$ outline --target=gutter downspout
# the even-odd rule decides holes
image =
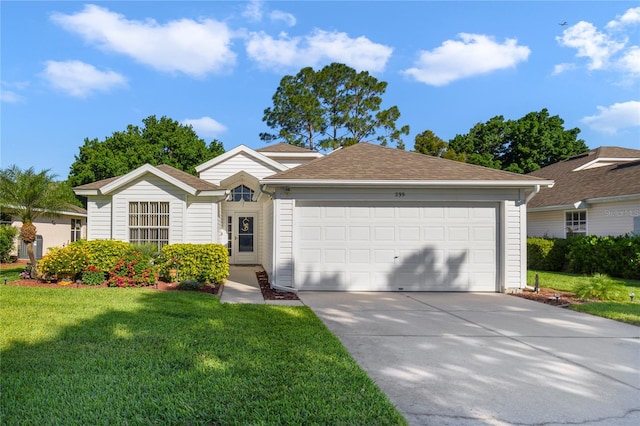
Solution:
[[[260,192],[265,194],[271,197],[272,198],[274,198],[275,194],[275,192],[269,192],[264,189],[267,186],[264,184],[260,184],[259,187]]]
[[[539,193],[541,188],[540,185],[536,185],[533,191],[526,196],[525,200],[525,204],[527,204],[535,195]]]

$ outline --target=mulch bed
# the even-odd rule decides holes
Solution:
[[[276,290],[271,287],[269,282],[267,273],[264,271],[257,271],[256,275],[264,300],[299,300],[298,296],[292,292],[284,292]]]
[[[567,307],[571,305],[585,303],[585,300],[577,299],[575,298],[573,293],[554,290],[547,288],[540,288],[537,293],[533,291],[526,289],[519,293],[512,293],[511,295],[555,306],[563,307]]]
[[[34,287],[59,288],[105,288],[107,287],[106,283],[91,286],[77,282],[46,282],[35,279],[28,279],[24,280],[18,280],[7,282],[7,285],[13,286]],[[141,288],[153,289],[161,291],[178,291],[178,283],[169,283],[160,281],[155,285]],[[216,295],[219,294],[220,284],[207,284],[197,291]]]

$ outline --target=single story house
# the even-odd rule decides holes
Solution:
[[[76,206],[70,205],[65,211],[61,211],[57,217],[52,217],[40,216],[33,222],[36,227],[37,237],[34,243],[34,251],[37,259],[40,259],[51,247],[60,247],[82,238],[86,238],[86,228],[87,214],[85,209]],[[0,223],[12,226],[20,229],[23,223],[9,209],[0,213]],[[20,260],[28,259],[28,255],[26,249],[26,244],[18,238],[16,244],[15,253]]]
[[[266,269],[273,287],[291,290],[385,291],[471,291],[500,292],[510,287],[523,287],[526,282],[526,204],[541,188],[554,184],[551,180],[511,173],[365,143],[360,143],[323,155],[300,147],[279,144],[255,150],[241,145],[197,167],[198,178],[165,165],[158,166],[144,165],[128,174],[76,187],[74,192],[88,199],[88,239],[115,239],[133,242],[180,243],[223,243],[228,247],[232,264],[260,264]]]
[[[552,188],[545,188],[528,203],[528,236],[565,238],[569,235],[581,235],[612,236],[633,233],[640,234],[640,150],[615,147],[600,147],[546,167],[531,173],[527,176],[550,179],[556,182]]]

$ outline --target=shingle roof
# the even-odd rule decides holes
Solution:
[[[285,153],[313,153],[317,152],[306,148],[285,143],[279,143],[272,145],[270,145],[254,150],[260,152],[271,152],[278,153],[276,152]]]
[[[221,188],[219,186],[182,171],[168,165],[162,164],[164,165],[155,166],[155,168],[168,175],[199,191],[216,190]],[[73,189],[77,190],[98,190],[124,176],[125,175],[113,177],[95,182],[78,186]]]
[[[531,173],[528,175],[543,178],[555,180],[554,188],[543,188],[528,204],[528,208],[537,208],[569,205],[580,201],[597,198],[640,194],[640,161],[631,161],[621,162],[575,171],[574,170],[597,159],[616,158],[640,158],[640,150],[615,147],[601,147],[585,153],[551,165]]]
[[[539,178],[488,168],[407,151],[384,147],[367,143],[359,143],[354,145],[341,149],[303,165],[267,177],[264,181],[275,180],[333,180],[356,181],[502,181],[508,180],[513,181],[541,180]]]

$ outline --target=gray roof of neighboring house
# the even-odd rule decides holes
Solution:
[[[199,191],[214,190],[220,189],[219,186],[204,180],[168,165],[162,164],[154,167],[164,173],[186,184]],[[78,186],[73,189],[75,190],[98,190],[124,176],[125,175],[104,179],[99,181]]]
[[[272,145],[268,145],[264,147],[254,150],[260,152],[286,153],[313,153],[317,152],[304,147],[297,146],[285,143],[279,143]]]
[[[337,150],[327,155],[297,167],[280,172],[264,179],[265,182],[276,180],[330,180],[353,181],[539,181],[539,178],[479,166],[417,153],[400,150],[367,143],[360,143]]]
[[[565,206],[589,199],[636,195],[640,195],[640,150],[615,147],[601,147],[554,164],[528,174],[537,177],[555,180],[555,185],[551,188],[543,188],[528,204],[528,208],[539,208],[557,206]],[[584,166],[594,161],[598,160],[606,164],[601,166],[574,171],[576,169]],[[613,159],[637,159],[632,161],[613,161]]]

